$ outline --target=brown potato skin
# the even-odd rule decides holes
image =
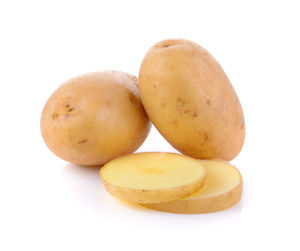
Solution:
[[[98,166],[103,164],[116,157],[133,152],[143,143],[149,132],[151,125],[142,105],[137,86],[137,80],[135,76],[123,72],[113,71],[104,71],[91,73],[76,77],[61,85],[50,97],[44,107],[41,117],[41,133],[44,140],[49,149],[60,158],[73,163],[86,166]]]
[[[207,51],[197,44],[187,40],[177,39],[163,40],[150,48],[141,65],[139,75],[139,87],[143,104],[150,119],[163,136],[167,139],[172,146],[181,152],[192,157],[205,159],[220,158],[228,161],[233,159],[241,150],[244,142],[245,134],[245,124],[243,112],[238,98],[228,78],[218,63]]]

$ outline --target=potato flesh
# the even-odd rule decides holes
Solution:
[[[206,213],[220,211],[232,207],[240,201],[242,190],[242,179],[238,170],[226,162],[217,160],[201,160],[200,162],[206,167],[206,179],[203,187],[193,194],[180,200],[166,203],[156,204],[148,204],[144,206],[157,210],[176,213]]]
[[[205,172],[204,168],[197,164],[195,160],[175,154],[157,153],[152,153],[148,154],[137,154],[125,156],[112,161],[105,166],[102,170],[102,177],[113,185],[121,187],[128,187],[134,189],[166,189],[191,183],[198,179],[199,177],[204,176]]]
[[[199,161],[182,155],[169,153],[138,153],[124,156],[113,160],[108,163],[100,170],[100,174],[108,191],[113,195],[122,199],[140,203],[140,201],[170,201],[185,197],[193,193],[199,189],[203,183],[205,178],[205,169]]]
[[[201,163],[205,166],[207,175],[205,182],[203,186],[199,191],[192,195],[184,199],[197,199],[211,197],[221,195],[229,192],[237,186],[238,186],[241,181],[241,176],[238,170],[232,166],[223,161],[207,160],[201,160]]]

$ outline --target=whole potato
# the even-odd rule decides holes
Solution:
[[[220,158],[228,161],[234,158],[240,151],[243,145],[245,134],[245,125],[243,113],[239,100],[231,84],[226,75],[218,63],[205,49],[193,42],[187,40],[177,39],[163,40],[151,47],[144,59],[140,68],[139,77],[139,87],[143,104],[150,119],[164,137],[177,149],[181,152],[192,157],[209,159],[214,158]]]
[[[59,157],[67,161],[81,165],[101,165],[116,157],[133,152],[141,145],[149,133],[150,123],[142,105],[139,95],[136,77],[122,72],[114,71],[102,71],[83,75],[72,79],[61,85],[52,95],[48,100],[44,107],[41,118],[41,131],[43,139],[50,150]]]

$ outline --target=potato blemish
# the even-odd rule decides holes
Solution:
[[[134,105],[137,103],[136,100],[135,96],[131,93],[128,93],[128,97],[129,97],[131,103]]]
[[[207,105],[211,105],[211,101],[208,99],[206,102]]]
[[[54,112],[53,114],[52,112],[52,118],[53,120],[57,118],[58,118],[59,114],[58,116],[58,113]]]
[[[204,133],[204,141],[208,141],[209,138],[207,133],[205,131]]]
[[[78,144],[82,144],[88,142],[88,139],[83,139],[79,141]]]
[[[244,127],[244,121],[241,121],[241,128],[243,131]]]

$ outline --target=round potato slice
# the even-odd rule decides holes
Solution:
[[[138,153],[120,157],[109,162],[101,168],[100,175],[108,192],[117,198],[131,202],[138,203],[159,203],[178,200],[195,192],[203,185],[205,178],[205,169],[202,163],[195,159],[175,153]]]
[[[194,214],[215,212],[227,209],[237,204],[240,200],[242,192],[242,178],[239,171],[233,166],[224,161],[218,160],[201,160],[200,162],[206,167],[206,179],[203,187],[196,192],[196,193],[181,200],[157,204],[149,204],[143,205],[149,208],[172,213]]]

